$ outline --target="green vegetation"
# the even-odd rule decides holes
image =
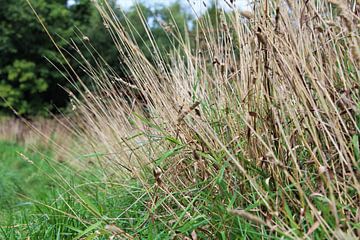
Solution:
[[[111,37],[123,62],[119,73],[96,53],[87,57],[80,54],[79,63],[88,78],[78,79],[71,95],[71,118],[64,124],[69,132],[60,138],[51,137],[50,160],[29,165],[37,177],[50,175],[52,181],[36,178],[51,190],[32,191],[29,185],[13,190],[15,181],[4,178],[9,193],[4,204],[16,207],[5,213],[0,236],[7,239],[144,239],[356,239],[360,236],[359,213],[360,186],[359,181],[360,139],[360,65],[358,15],[359,4],[354,1],[283,1],[261,0],[256,2],[252,12],[223,11],[214,6],[195,21],[191,31],[167,24],[148,25],[150,13],[141,6],[132,10],[137,20],[129,12],[122,15],[106,1],[95,1],[94,4]],[[19,160],[25,165],[40,155],[24,151],[25,159],[14,154],[20,147],[3,143],[6,155],[11,155],[18,161],[5,161],[6,168],[14,170]],[[35,198],[30,206],[18,203],[29,202],[14,194],[20,189],[28,190]],[[155,40],[156,36],[168,38],[169,46],[163,46]],[[67,146],[67,158],[56,161],[63,151],[62,146]],[[30,170],[26,167],[18,176],[28,176]],[[183,21],[186,17],[174,17],[174,13],[165,16]],[[84,47],[91,49],[91,40],[84,42]]]
[[[47,201],[53,192],[54,184],[50,179],[46,177],[46,174],[52,174],[55,172],[50,168],[47,165],[40,154],[29,151],[25,151],[25,149],[13,143],[0,142],[0,208],[2,209],[0,213],[0,226],[7,225],[12,226],[12,223],[16,224],[22,217],[28,217],[31,210],[35,208],[34,204],[30,198],[37,199],[40,201]]]
[[[58,48],[62,49],[66,60],[61,56],[38,21],[26,0],[10,0],[1,4],[0,15],[0,113],[10,114],[14,109],[18,115],[28,116],[45,115],[51,112],[57,112],[59,108],[64,109],[68,105],[69,99],[68,94],[63,88],[72,90],[78,78],[91,83],[88,74],[81,69],[82,65],[78,60],[82,61],[82,57],[87,58],[91,64],[98,64],[98,60],[91,58],[94,48],[106,62],[106,66],[111,66],[112,71],[116,71],[118,76],[125,77],[124,69],[119,63],[123,57],[118,52],[109,32],[105,29],[103,21],[89,0],[76,1],[70,7],[67,0],[58,0],[46,1],[42,0],[30,1],[37,13],[56,42]],[[149,41],[143,43],[143,36],[146,36],[146,30],[142,25],[142,21],[148,22],[152,19],[151,29],[156,37],[155,41],[164,51],[169,49],[174,40],[169,39],[168,35],[161,25],[166,23],[170,26],[179,26],[181,32],[185,33],[185,27],[191,19],[189,14],[183,13],[180,4],[175,3],[168,8],[160,6],[153,11],[143,5],[139,5],[139,8],[133,7],[124,15],[121,10],[115,8],[114,1],[108,1],[111,6],[127,30],[136,31],[134,41],[139,42],[139,47],[147,53],[148,60],[152,58],[152,53],[148,51]],[[143,19],[139,19],[139,10],[144,14]],[[90,41],[91,46],[83,46]],[[83,54],[77,54],[80,48]],[[66,77],[61,73],[68,72]]]
[[[0,72],[0,96],[2,99],[0,106],[2,112],[9,112],[9,107],[13,107],[20,115],[32,115],[40,113],[46,113],[46,108],[50,108],[52,103],[62,107],[66,104],[66,93],[60,90],[59,84],[63,86],[68,85],[65,79],[60,72],[53,70],[51,64],[47,62],[46,58],[54,62],[59,68],[63,62],[58,62],[59,56],[48,37],[36,19],[33,13],[25,0],[12,0],[2,2],[0,10],[0,41],[1,45]],[[78,23],[73,15],[77,13],[66,7],[67,1],[61,0],[45,1],[39,0],[33,2],[34,6],[42,17],[46,16],[46,24],[48,28],[53,34],[57,34],[65,39],[69,39],[73,34],[74,24]],[[60,47],[70,50],[68,44],[57,37],[56,39]],[[85,13],[79,21],[83,21],[90,16]]]
[[[41,171],[46,170],[47,174],[51,174],[51,169],[43,169],[46,165],[40,154],[25,151],[24,148],[12,143],[0,142],[0,171],[1,177],[0,181],[1,195],[0,201],[2,206],[6,206],[5,209],[13,207],[21,198],[18,194],[26,196],[32,196],[36,198],[46,198],[47,192],[51,192],[50,183],[51,181],[44,177]]]
[[[57,166],[56,170],[61,172],[61,179],[57,174],[54,169],[37,154],[32,154],[17,145],[2,142],[1,169],[11,170],[2,174],[1,184],[5,187],[2,192],[2,201],[0,205],[3,210],[0,220],[0,237],[6,239],[24,239],[28,237],[32,239],[79,239],[84,236],[88,239],[107,239],[111,236],[119,236],[125,233],[129,239],[146,237],[150,239],[168,239],[178,235],[186,236],[197,229],[202,229],[195,235],[201,239],[212,238],[235,239],[239,236],[247,235],[252,238],[256,238],[260,236],[252,226],[227,212],[227,208],[235,204],[239,192],[234,195],[224,188],[220,194],[214,195],[214,191],[220,191],[216,186],[224,186],[224,167],[220,174],[213,179],[191,186],[192,198],[189,205],[174,212],[180,217],[175,221],[166,223],[161,220],[162,224],[157,223],[157,215],[161,212],[166,215],[166,210],[160,205],[164,201],[174,201],[181,198],[184,193],[180,192],[166,195],[155,184],[155,179],[148,182],[153,186],[146,190],[141,182],[132,180],[122,181],[102,182],[96,170],[91,170],[92,175],[71,176],[62,170],[64,166]],[[205,227],[210,223],[218,230],[218,234],[210,233]],[[207,202],[212,204],[193,211],[193,204],[201,205]],[[172,156],[174,152],[172,151],[164,154],[163,158]],[[224,205],[224,199],[229,200],[228,205]],[[151,203],[154,196],[158,202]],[[189,214],[194,215],[193,219],[189,219]],[[231,231],[230,235],[225,233]],[[214,186],[209,188],[209,184]]]

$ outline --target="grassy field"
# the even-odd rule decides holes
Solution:
[[[73,221],[69,220],[66,213],[71,203],[69,194],[66,190],[65,183],[72,186],[78,182],[75,175],[75,171],[62,164],[52,162],[52,155],[50,149],[35,150],[37,151],[26,149],[18,144],[1,141],[0,146],[0,239],[63,239],[67,237],[72,240],[78,233],[74,230],[79,226],[79,221]],[[70,207],[77,208],[76,204]]]
[[[41,167],[45,166],[39,154],[31,153],[28,152],[22,147],[13,143],[0,142],[0,176],[0,206],[1,210],[0,215],[0,222],[2,233],[5,231],[10,231],[10,228],[14,227],[14,231],[16,231],[16,224],[23,221],[21,219],[31,218],[29,214],[35,209],[34,204],[31,199],[47,200],[50,196],[52,191],[52,184],[45,176],[37,166]],[[42,170],[49,171],[48,167]],[[36,165],[33,164],[29,161],[33,161]],[[2,236],[6,238],[6,234]]]
[[[0,200],[1,208],[6,211],[1,211],[1,222],[6,221],[6,216],[12,212],[16,212],[22,208],[33,205],[30,200],[25,197],[29,197],[39,199],[47,199],[52,191],[52,182],[41,172],[46,170],[47,174],[52,174],[52,170],[48,168],[45,168],[46,164],[38,153],[32,153],[27,151],[22,147],[14,143],[0,142],[0,173],[1,177],[0,182]]]
[[[28,151],[18,145],[11,143],[1,142],[1,195],[0,239],[106,239],[110,237],[123,236],[127,238],[171,239],[177,236],[186,236],[189,232],[201,239],[211,238],[226,239],[235,239],[240,236],[255,238],[262,236],[251,225],[227,212],[227,208],[231,207],[235,204],[240,193],[234,195],[227,190],[222,179],[224,172],[212,179],[192,186],[193,199],[188,207],[175,211],[179,218],[173,222],[158,222],[156,215],[162,212],[166,215],[166,210],[159,204],[151,203],[154,196],[164,198],[159,202],[171,200],[176,202],[176,198],[181,199],[182,192],[175,192],[168,196],[164,195],[155,185],[155,179],[148,182],[153,186],[145,190],[141,182],[136,180],[105,182],[100,180],[99,173],[94,170],[89,174],[76,175],[74,169],[67,168],[63,172],[65,166],[56,165],[56,171],[49,160],[45,161],[52,154],[42,155]],[[217,229],[218,233],[214,235],[202,227],[210,224]],[[193,212],[191,208],[195,201],[199,204],[210,203]],[[217,186],[222,186],[221,194],[212,195],[219,190]],[[188,212],[195,215],[189,220]],[[203,229],[196,234],[195,229]],[[223,205],[225,198],[228,204]],[[209,184],[213,186],[209,190]]]
[[[44,157],[8,143],[2,143],[3,155],[1,187],[5,190],[2,234],[5,239],[103,239],[109,238],[134,239],[358,239],[360,235],[360,176],[359,172],[360,154],[360,55],[358,1],[293,1],[257,0],[253,12],[226,12],[216,9],[214,18],[206,14],[195,23],[196,41],[170,24],[164,30],[177,44],[166,56],[154,42],[152,33],[141,37],[147,40],[154,59],[148,60],[132,38],[136,32],[126,33],[106,0],[94,2],[123,60],[124,68],[130,79],[123,79],[95,53],[92,57],[96,65],[92,67],[81,53],[77,56],[83,70],[94,80],[91,86],[75,77],[73,82],[78,88],[76,93],[71,95],[71,119],[64,124],[69,133],[45,152],[50,164],[39,160]],[[63,152],[69,153],[65,159],[49,161]],[[76,71],[68,65],[70,75],[76,75]],[[23,198],[24,193],[38,200]]]

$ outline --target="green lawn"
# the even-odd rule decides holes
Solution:
[[[12,143],[0,142],[0,206],[3,211],[0,212],[0,219],[2,223],[7,217],[9,212],[15,212],[20,209],[25,207],[31,205],[31,200],[28,198],[34,198],[40,200],[44,200],[49,197],[52,187],[51,180],[41,172],[44,171],[51,175],[53,171],[48,165],[40,154],[25,150],[24,148]]]
[[[226,198],[233,204],[237,199],[224,189],[222,194],[214,196],[211,190],[204,190],[204,186],[216,181],[208,181],[193,187],[194,201],[209,203],[195,211],[192,206],[192,202],[184,209],[178,209],[175,213],[179,218],[173,222],[169,222],[173,219],[171,215],[167,217],[166,210],[159,204],[164,200],[168,200],[169,196],[152,187],[146,191],[139,182],[132,180],[121,182],[104,182],[93,172],[89,174],[84,173],[80,176],[75,176],[74,171],[61,171],[65,166],[56,165],[53,169],[43,158],[39,153],[33,153],[15,144],[0,142],[0,164],[1,208],[0,239],[63,239],[109,239],[114,234],[107,230],[108,226],[115,226],[138,239],[172,239],[174,235],[186,236],[199,227],[213,225],[218,231],[212,234],[212,238],[227,239],[225,232],[226,228],[230,232],[228,236],[232,239],[239,239],[238,236],[248,235],[255,239],[260,236],[253,226],[227,213],[226,209],[228,205],[221,203]],[[159,195],[160,202],[149,207],[152,195]],[[53,181],[47,176],[56,177],[59,170],[65,179]],[[206,232],[198,231],[198,239],[205,239],[209,237]],[[194,216],[188,220],[184,214],[188,211]],[[181,192],[174,192],[174,198],[181,198]],[[20,153],[24,154],[29,160],[24,160]],[[220,178],[216,182],[222,185]],[[160,215],[168,221],[161,220]],[[35,163],[30,163],[29,159]]]
[[[135,185],[126,192],[122,186],[110,186],[101,183],[99,179],[91,173],[82,172],[81,176],[67,166],[49,161],[50,151],[45,155],[28,150],[14,143],[0,142],[0,239],[73,239],[85,236],[101,239],[108,239],[109,234],[105,229],[106,224],[114,222],[106,218],[116,218],[122,211],[136,201],[139,193]],[[140,224],[144,219],[140,216],[133,220],[133,224]],[[100,230],[100,236],[92,234],[95,230]],[[133,208],[137,209],[139,204],[133,204]],[[123,220],[125,225],[129,226],[127,220]],[[125,219],[129,214],[122,214]],[[131,195],[127,193],[131,191],[135,191]]]
[[[227,164],[216,174],[209,179],[192,185],[191,192],[186,193],[191,195],[190,203],[171,201],[172,197],[181,200],[185,192],[173,190],[171,196],[156,186],[150,174],[145,176],[149,180],[145,185],[134,179],[112,181],[96,171],[81,171],[81,175],[65,165],[61,165],[44,159],[51,158],[51,151],[44,155],[27,150],[18,145],[4,142],[0,142],[0,239],[8,239],[12,240],[25,239],[107,239],[111,236],[124,236],[122,230],[136,239],[173,239],[177,235],[181,240],[183,236],[188,236],[195,231],[198,239],[242,239],[246,236],[250,239],[280,239],[283,234],[267,233],[264,227],[262,232],[257,231],[257,224],[253,223],[253,218],[245,218],[233,215],[227,211],[235,206],[240,205],[243,200],[240,187],[235,188],[230,192],[224,177]],[[329,208],[321,202],[314,201],[327,219],[329,224],[333,224]],[[160,204],[168,200],[174,206],[179,203],[184,205],[184,208],[175,208],[174,215],[167,214],[167,209]],[[326,239],[325,233],[319,229],[313,232],[312,239]],[[283,217],[294,216],[292,209],[286,206],[288,214]],[[122,234],[114,234],[108,227],[115,226],[115,232]],[[214,228],[213,233],[205,230],[210,227]],[[306,215],[307,219],[312,220],[312,216]],[[291,194],[290,187],[286,193]],[[252,204],[249,209],[257,207]],[[157,198],[154,203],[151,198]],[[186,216],[187,212],[191,217]],[[169,152],[164,155],[169,156]]]
[[[0,142],[0,233],[0,239],[22,239],[31,235],[30,231],[38,231],[40,226],[39,222],[43,218],[38,214],[42,212],[36,204],[37,201],[44,202],[50,202],[54,197],[58,187],[51,178],[56,176],[55,171],[48,163],[46,159],[48,158],[50,154],[44,155],[24,148],[14,143]],[[38,236],[40,240],[42,237]]]

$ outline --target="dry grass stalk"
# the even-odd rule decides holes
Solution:
[[[257,216],[245,211],[246,210],[232,209],[228,211],[230,212],[228,213],[239,216],[249,221],[253,222],[253,223],[261,226],[262,225],[268,225],[266,222]]]
[[[84,66],[96,84],[97,89],[91,92],[84,84],[79,91],[79,97],[73,101],[82,126],[75,131],[85,144],[83,151],[113,154],[111,160],[101,159],[108,173],[123,178],[127,173],[117,167],[116,161],[132,169],[152,171],[156,165],[153,160],[161,160],[162,174],[153,173],[151,178],[167,186],[163,193],[172,197],[160,204],[175,219],[177,208],[181,209],[191,203],[190,188],[202,181],[199,172],[206,173],[207,177],[215,179],[221,174],[227,191],[241,195],[237,200],[239,207],[244,208],[251,204],[263,204],[258,217],[241,210],[229,210],[234,214],[259,225],[270,226],[265,220],[271,213],[278,212],[273,217],[279,230],[295,240],[302,234],[314,234],[321,230],[326,238],[336,237],[335,228],[355,232],[351,224],[356,222],[356,213],[347,209],[356,209],[360,198],[360,186],[357,171],[358,161],[354,141],[360,132],[358,105],[360,97],[357,87],[359,83],[358,58],[356,37],[359,33],[353,22],[355,18],[346,6],[335,0],[328,1],[341,9],[339,15],[322,1],[287,1],[287,6],[276,1],[268,0],[268,17],[264,18],[264,1],[257,2],[251,17],[252,21],[241,21],[237,12],[229,13],[226,18],[220,17],[216,26],[209,23],[209,17],[200,18],[196,24],[199,42],[194,46],[189,39],[181,39],[170,55],[171,63],[164,61],[163,54],[156,46],[152,33],[148,31],[149,47],[154,53],[153,63],[147,60],[123,29],[108,4],[96,5],[106,24],[132,79],[130,88],[135,91],[121,91],[106,71],[100,74],[90,66]],[[321,214],[324,204],[319,204],[318,199],[323,196],[330,200],[325,203],[334,221],[333,225]],[[298,231],[293,231],[293,225],[305,217],[316,223],[308,228],[298,223]],[[216,197],[221,189],[217,186],[204,188]],[[186,118],[187,114],[197,109],[201,117]],[[148,186],[148,181],[140,175],[136,175],[144,186]],[[188,110],[178,112],[178,105],[190,106]],[[310,197],[311,193],[319,192],[321,196]],[[203,210],[194,207],[195,214]],[[250,18],[249,14],[242,13],[243,17]],[[193,151],[202,157],[194,157]],[[269,192],[277,197],[269,197]],[[186,99],[180,104],[179,99]]]
[[[119,237],[119,236],[123,236],[127,239],[135,239],[130,235],[125,232],[125,231],[118,227],[114,224],[109,224],[105,226],[105,229],[115,235]]]

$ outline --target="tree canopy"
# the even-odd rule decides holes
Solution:
[[[35,115],[42,114],[66,107],[68,102],[68,94],[61,88],[71,88],[70,84],[62,74],[64,61],[61,57],[28,4],[26,0],[10,0],[1,2],[0,12],[0,113],[10,113],[13,109],[20,115]],[[34,8],[60,48],[70,55],[76,55],[76,51],[69,43],[71,38],[73,42],[80,41],[75,34],[80,32],[91,40],[91,44],[114,69],[121,71],[119,63],[121,59],[111,38],[104,27],[103,21],[89,0],[77,0],[70,6],[66,0],[37,0],[31,2]],[[161,6],[150,8],[143,5],[134,6],[124,14],[118,13],[120,19],[129,32],[133,32],[133,38],[151,61],[152,55],[152,49],[148,48],[150,40],[146,38],[146,31],[139,16],[140,11],[145,21],[151,29],[160,51],[168,51],[177,45],[176,34],[184,34],[186,26],[191,20],[191,15],[185,14],[180,4],[175,3],[167,7]],[[70,59],[70,64],[76,68],[78,62],[74,59]],[[82,77],[87,78],[84,72]]]
[[[9,106],[22,115],[37,114],[43,112],[47,109],[51,110],[51,106],[55,105],[60,107],[65,106],[67,101],[65,92],[61,90],[60,85],[66,85],[66,79],[62,76],[60,72],[56,71],[45,58],[54,62],[58,61],[58,54],[52,43],[40,25],[31,9],[25,0],[11,0],[7,1],[3,1],[0,10],[0,50],[1,54],[0,63],[0,96],[2,100],[0,104],[2,111],[9,111]],[[35,9],[46,25],[49,31],[56,36],[56,40],[59,47],[66,47],[66,42],[62,39],[67,39],[71,37],[74,25],[81,22],[89,16],[88,13],[79,15],[76,7],[74,9],[67,7],[67,1],[63,0],[39,0],[31,2]]]

